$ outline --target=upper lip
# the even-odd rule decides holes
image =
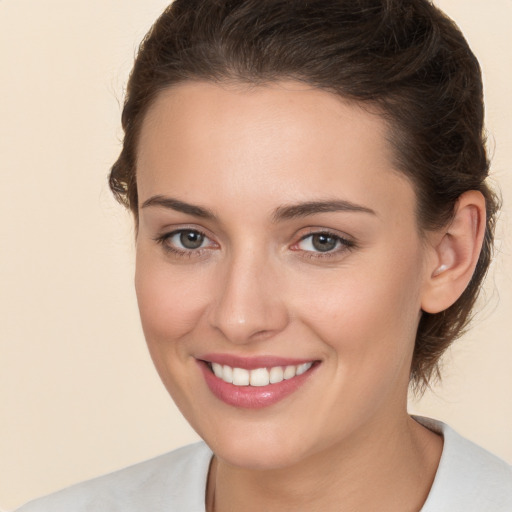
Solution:
[[[307,358],[292,358],[268,355],[254,356],[250,357],[246,356],[240,356],[232,354],[206,354],[196,359],[211,363],[216,363],[222,365],[226,365],[235,368],[240,368],[250,370],[260,368],[269,368],[279,366],[283,366],[298,365],[316,361],[315,359]]]

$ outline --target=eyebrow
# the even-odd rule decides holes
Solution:
[[[275,209],[272,216],[273,222],[288,220],[305,217],[320,213],[335,212],[361,212],[376,215],[375,211],[367,207],[344,200],[328,200],[326,201],[313,201],[281,206]],[[190,204],[174,198],[160,195],[155,195],[146,200],[142,205],[142,209],[153,206],[170,209],[197,217],[212,220],[216,219],[215,214],[209,209],[196,205]]]
[[[207,219],[214,219],[215,217],[214,213],[209,209],[194,205],[170,197],[159,195],[151,197],[142,204],[142,208],[157,206],[177,211],[197,217]]]
[[[279,207],[274,211],[273,218],[274,222],[305,217],[319,213],[334,212],[358,212],[367,213],[372,215],[376,215],[375,211],[367,207],[344,200],[329,200],[327,201],[317,201],[301,203],[294,205],[288,205]]]

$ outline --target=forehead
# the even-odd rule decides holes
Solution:
[[[387,138],[389,128],[382,118],[365,110],[361,105],[324,90],[297,81],[284,81],[255,86],[241,83],[216,83],[197,81],[189,81],[174,86],[161,92],[150,107],[144,119],[139,142],[139,158],[159,141],[154,139],[157,132],[169,142],[168,135],[179,136],[182,142],[186,139],[195,145],[206,144],[214,137],[223,142],[242,143],[249,136],[254,143],[263,143],[266,134],[267,139],[287,139],[292,143],[308,143],[307,147],[324,145],[324,150],[334,143],[341,148],[349,141],[349,135],[357,136],[385,157],[392,157]]]
[[[394,168],[391,146],[388,140],[389,128],[382,118],[334,94],[297,82],[282,82],[253,87],[237,84],[217,84],[201,82],[186,82],[162,92],[148,111],[142,127],[138,150],[137,180],[140,198],[177,191],[198,201],[206,203],[212,200],[212,190],[226,200],[262,194],[262,202],[271,198],[285,202],[310,199],[314,196],[335,195],[347,200],[360,202],[377,201],[395,202],[401,197],[413,207],[413,188],[404,176]]]

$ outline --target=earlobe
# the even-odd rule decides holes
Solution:
[[[454,215],[451,223],[435,234],[435,243],[432,247],[433,257],[426,273],[427,277],[422,297],[422,310],[429,313],[438,313],[450,307],[461,295],[469,283],[474,272],[481,250],[486,224],[486,218],[485,199],[479,191],[468,191],[460,196],[455,207]]]

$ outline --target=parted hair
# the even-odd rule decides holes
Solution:
[[[298,80],[340,96],[378,113],[387,123],[396,168],[410,179],[417,197],[417,219],[420,233],[446,226],[450,222],[458,198],[467,190],[479,190],[486,199],[487,219],[486,234],[474,275],[461,297],[449,308],[437,314],[422,313],[417,333],[410,375],[413,387],[420,391],[439,375],[439,360],[446,348],[463,333],[471,318],[474,305],[492,256],[495,220],[499,205],[498,198],[486,182],[489,166],[485,144],[483,94],[480,66],[461,32],[453,21],[427,0],[175,0],[156,21],[141,44],[128,83],[122,117],[124,138],[122,150],[110,173],[109,184],[116,198],[132,211],[138,223],[137,164],[137,144],[144,116],[161,91],[184,81],[234,82],[255,85],[286,79]]]

